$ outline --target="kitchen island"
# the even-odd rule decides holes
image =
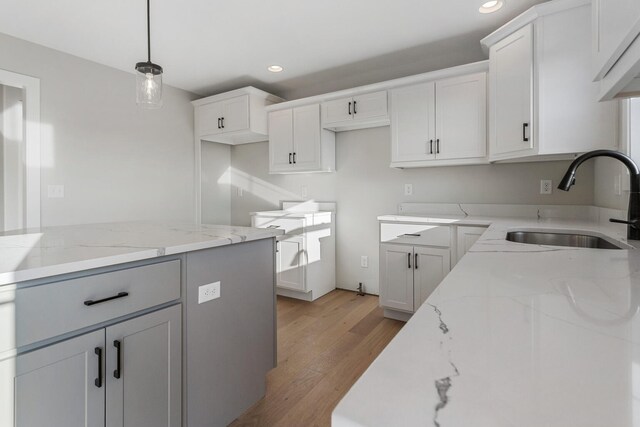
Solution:
[[[333,426],[572,426],[635,426],[640,422],[640,253],[637,242],[626,242],[626,227],[608,224],[606,215],[598,219],[511,218],[463,215],[457,217],[444,215],[386,215],[385,220],[489,227],[342,400],[333,413]],[[588,249],[515,243],[504,239],[510,230],[542,230],[557,232],[580,230],[618,242],[623,250]]]
[[[225,426],[265,394],[265,375],[276,363],[274,257],[276,230],[182,223],[134,222],[56,227],[0,233],[0,425],[102,426],[131,425],[166,426],[195,425]]]

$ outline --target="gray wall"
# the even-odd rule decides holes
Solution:
[[[133,73],[126,73],[28,42],[0,34],[0,68],[40,78],[41,85],[42,157],[42,224],[46,226],[63,224],[150,219],[167,220],[193,220],[194,191],[193,107],[189,103],[196,95],[167,86],[164,87],[164,107],[159,110],[141,110],[135,104],[135,78]],[[47,185],[64,184],[66,197],[60,199],[47,199]]]
[[[280,201],[301,199],[302,187],[306,185],[309,199],[337,202],[337,283],[339,287],[353,289],[362,281],[369,292],[378,293],[378,242],[377,215],[395,213],[400,202],[446,202],[532,204],[593,204],[593,165],[585,165],[578,173],[578,180],[587,184],[575,187],[568,193],[556,191],[551,195],[539,195],[539,179],[551,179],[558,183],[569,162],[551,162],[432,168],[400,170],[390,168],[390,132],[388,127],[338,133],[336,144],[337,172],[330,174],[268,175],[268,143],[258,143],[231,147],[231,181],[233,188],[243,188],[243,196],[239,197],[236,190],[231,194],[232,224],[249,225],[251,212],[278,208]],[[405,183],[413,184],[414,196],[405,197],[403,192]],[[360,255],[369,255],[369,268],[360,268]]]
[[[231,212],[230,201],[230,145],[201,141],[201,198],[202,204],[201,209],[202,223],[230,225],[230,217]]]

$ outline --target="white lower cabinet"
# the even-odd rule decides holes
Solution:
[[[181,425],[181,305],[171,307],[26,353],[0,360],[0,425],[21,427],[34,426],[106,426],[117,426],[154,427],[158,426],[177,427]]]
[[[380,305],[386,308],[411,313],[415,312],[424,302],[437,286],[450,271],[450,250],[441,248],[387,244],[380,244]]]
[[[277,285],[279,287],[301,291],[306,291],[304,268],[305,262],[304,237],[298,236],[294,236],[277,241],[276,257]]]
[[[454,264],[460,261],[463,257],[473,245],[487,229],[486,227],[458,226],[457,229],[457,236],[456,255]]]

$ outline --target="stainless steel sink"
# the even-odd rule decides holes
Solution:
[[[562,233],[530,231],[512,231],[507,233],[506,240],[519,243],[542,245],[559,246],[583,248],[606,249],[614,249],[619,250],[623,248],[601,237],[583,234]]]

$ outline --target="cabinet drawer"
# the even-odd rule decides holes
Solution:
[[[444,226],[420,224],[394,223],[380,223],[380,238],[382,243],[391,243],[448,247],[450,246],[451,236],[449,226]]]
[[[181,272],[180,259],[165,262],[30,287],[4,290],[0,287],[0,352],[20,347],[132,313],[180,298],[180,288]],[[123,296],[102,302],[99,301],[119,295]]]
[[[301,218],[284,218],[268,217],[254,216],[252,226],[258,228],[275,228],[280,230],[284,230],[284,234],[302,234],[305,226],[305,220]]]

